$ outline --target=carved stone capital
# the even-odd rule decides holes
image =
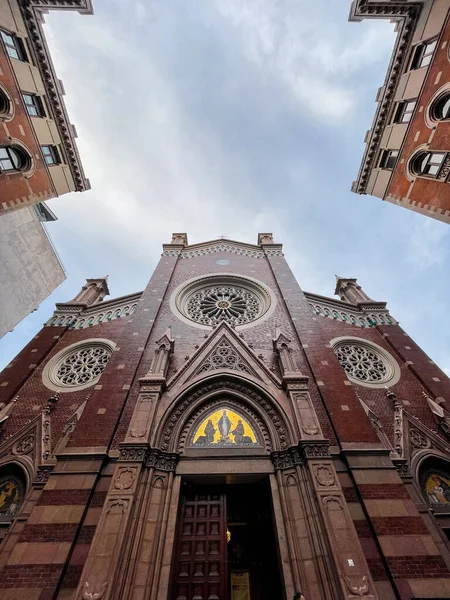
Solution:
[[[305,459],[323,458],[325,457],[330,458],[329,449],[329,443],[326,439],[322,441],[303,441],[299,444],[303,455]]]
[[[120,452],[119,461],[144,462],[147,456],[147,446],[138,445],[140,446],[125,445],[120,447]]]
[[[43,487],[47,482],[49,478],[50,474],[54,470],[54,465],[50,465],[48,466],[42,466],[38,467],[33,485],[36,487]]]
[[[410,470],[409,465],[406,461],[407,460],[399,459],[395,460],[395,459],[392,461],[396,468],[400,477],[403,479],[407,478],[410,479],[412,478],[412,474]]]
[[[271,459],[276,470],[280,470],[289,469],[299,465],[303,464],[303,458],[300,451],[298,447],[292,447],[280,452],[273,452],[271,455]]]
[[[147,467],[152,467],[158,470],[167,471],[175,471],[177,463],[179,459],[179,455],[174,453],[165,452],[158,449],[151,449],[148,454],[146,464]]]

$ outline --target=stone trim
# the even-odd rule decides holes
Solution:
[[[172,471],[175,472],[176,468],[179,458],[179,454],[165,452],[158,449],[150,449],[147,455],[146,466],[154,468],[160,471],[164,471],[168,472]]]
[[[396,385],[400,379],[401,375],[400,368],[395,358],[385,349],[374,342],[352,336],[345,336],[332,339],[329,343],[336,354],[340,346],[348,345],[358,346],[377,355],[386,368],[386,372],[383,378],[378,381],[369,381],[361,380],[348,373],[343,369],[348,379],[353,383],[364,387],[373,388],[384,388],[389,385],[390,387]]]
[[[97,384],[106,365],[100,374],[94,377],[86,383],[76,384],[72,385],[61,382],[56,379],[56,373],[57,369],[60,365],[67,357],[75,352],[92,347],[102,347],[110,353],[109,361],[116,346],[114,342],[104,338],[91,338],[85,340],[79,341],[65,347],[54,355],[46,364],[42,374],[42,382],[47,388],[57,392],[66,393],[70,393],[77,392]]]
[[[128,445],[120,447],[119,461],[144,462],[147,458],[148,453],[147,446],[135,446]]]
[[[280,470],[291,469],[298,465],[302,465],[304,462],[304,458],[299,448],[297,447],[293,447],[281,452],[272,452],[271,457],[272,462],[274,466],[275,470]]]
[[[375,327],[379,325],[395,325],[399,323],[391,316],[384,303],[377,303],[357,306],[338,300],[321,296],[308,292],[304,292],[305,297],[314,315],[328,318],[351,325],[363,328],[368,328]]]
[[[351,21],[360,21],[365,18],[374,18],[395,19],[399,25],[399,31],[389,67],[384,84],[384,93],[378,105],[357,178],[351,187],[353,192],[364,195],[370,174],[374,166],[384,129],[391,114],[391,109],[394,102],[395,94],[400,78],[403,73],[416,23],[422,7],[423,2],[400,2],[384,1],[374,2],[366,0],[355,0],[352,4],[349,19]]]
[[[57,327],[66,326],[72,329],[82,329],[94,326],[100,324],[104,324],[111,320],[122,317],[128,317],[135,312],[138,302],[141,297],[143,292],[132,294],[107,301],[98,303],[88,307],[84,305],[78,305],[74,303],[58,304],[51,318],[47,321],[46,326],[52,326]],[[99,315],[103,316],[102,321],[98,321]]]
[[[207,244],[198,249],[187,250],[171,249],[165,249],[162,254],[162,256],[178,256],[182,259],[188,259],[215,253],[220,252],[228,252],[259,259],[268,256],[283,256],[281,249],[265,249],[264,251],[244,247],[240,245],[231,243]]]
[[[190,407],[203,397],[206,399],[215,392],[223,390],[229,390],[234,391],[243,397],[243,403],[247,398],[254,402],[258,407],[267,417],[271,422],[275,431],[280,448],[283,450],[287,448],[290,437],[285,425],[284,420],[277,408],[262,395],[242,382],[239,383],[228,378],[222,377],[211,383],[207,384],[199,384],[194,391],[186,396],[167,414],[164,426],[159,435],[161,449],[167,451],[174,446],[174,439],[178,430],[181,437],[182,433],[177,425],[183,419]]]
[[[179,285],[172,293],[170,299],[170,307],[173,314],[182,321],[190,326],[209,331],[221,325],[221,323],[212,325],[200,323],[189,316],[187,312],[186,305],[189,300],[195,292],[207,287],[222,285],[227,286],[235,286],[249,292],[255,296],[260,304],[260,311],[256,317],[241,324],[231,325],[237,330],[241,331],[259,324],[271,316],[277,303],[275,295],[269,287],[257,279],[251,277],[229,272],[225,273],[216,272],[192,278]]]
[[[69,120],[60,89],[60,84],[55,72],[48,50],[41,24],[42,20],[42,11],[59,8],[64,9],[71,8],[87,14],[93,14],[91,0],[32,0],[26,3],[18,2],[28,33],[28,39],[35,60],[40,72],[46,91],[46,98],[51,108],[52,116],[58,129],[65,152],[65,158],[74,180],[76,191],[85,191],[91,188],[85,176],[75,140],[75,136],[73,127]]]

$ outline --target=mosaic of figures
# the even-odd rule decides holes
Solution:
[[[427,500],[429,504],[450,504],[450,478],[443,475],[440,472],[432,472],[427,475],[424,482],[424,489]]]
[[[23,491],[21,483],[14,477],[7,477],[0,480],[0,517],[5,516],[14,516],[22,502],[23,496]]]
[[[312,312],[317,315],[339,321],[354,325],[359,327],[366,328],[374,327],[378,325],[393,325],[397,322],[389,315],[388,311],[370,313],[361,311],[349,310],[347,306],[341,308],[338,304],[322,302],[318,302],[314,298],[314,294],[305,294]]]
[[[236,446],[255,446],[259,445],[257,436],[254,429],[245,417],[226,407],[222,407],[211,412],[205,417],[195,430],[193,435],[191,444],[195,447],[213,447]]]

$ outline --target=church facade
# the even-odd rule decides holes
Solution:
[[[173,235],[144,291],[108,301],[107,279],[90,279],[73,301],[57,305],[54,315],[0,376],[0,597],[4,600],[290,600],[303,594],[304,600],[400,600],[450,598],[450,381],[401,328],[384,303],[370,299],[355,279],[337,277],[335,299],[301,291],[273,235],[261,233],[255,245],[219,239],[189,246],[186,234]]]

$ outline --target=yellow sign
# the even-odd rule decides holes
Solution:
[[[209,414],[202,422],[196,430],[193,437],[193,444],[196,446],[227,446],[231,445],[246,446],[257,445],[258,441],[255,432],[244,417],[228,408],[222,407]]]
[[[249,573],[247,572],[235,573],[237,572],[231,572],[231,600],[250,600],[250,590]]]

